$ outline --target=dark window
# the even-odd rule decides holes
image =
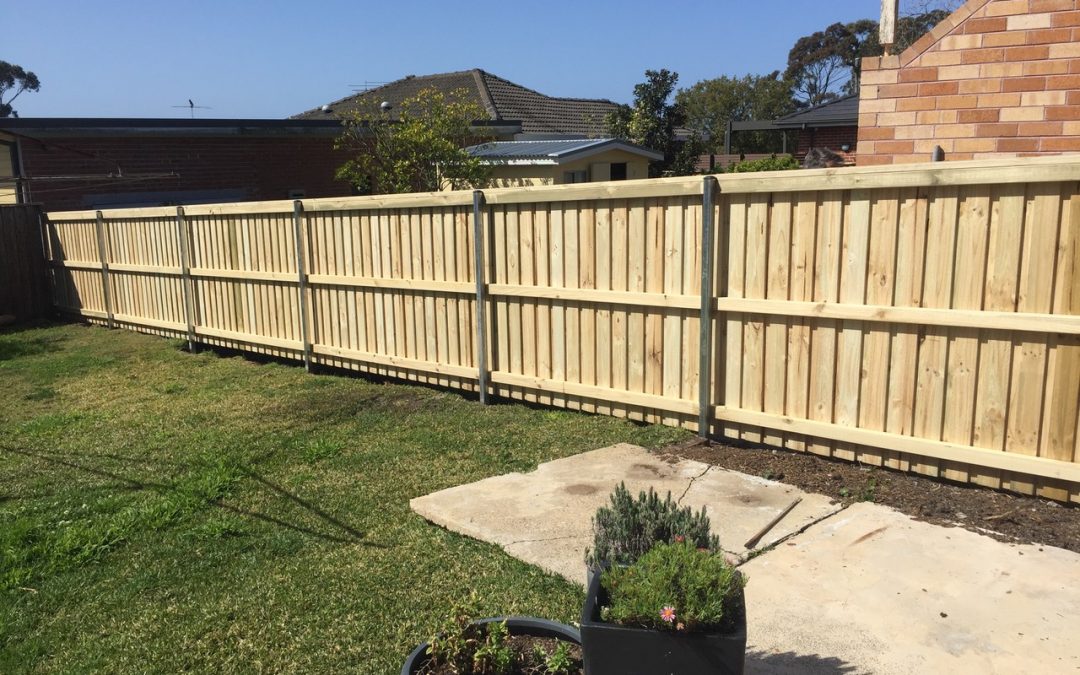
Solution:
[[[627,180],[627,162],[622,162],[620,163],[612,163],[610,166],[610,180]]]

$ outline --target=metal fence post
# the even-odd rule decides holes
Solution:
[[[482,404],[488,404],[487,338],[486,319],[486,286],[484,256],[484,238],[486,230],[483,219],[486,202],[482,190],[473,190],[473,207],[474,275],[476,286],[476,344],[479,399]]]
[[[302,200],[294,200],[293,219],[297,274],[298,278],[299,316],[300,323],[304,365],[307,372],[311,372],[312,366],[312,349],[309,331],[309,314],[307,286],[307,276],[305,264],[304,229],[303,225],[304,217]]]
[[[718,188],[718,180],[712,176],[706,176],[703,181],[701,256],[702,254],[701,279],[699,382],[699,402],[698,435],[707,438],[709,434],[712,374],[712,337],[714,258],[714,195]]]
[[[114,310],[112,305],[108,262],[105,241],[103,215],[100,210],[96,212],[96,234],[98,250],[102,268],[103,294],[107,318],[107,324],[109,328],[115,328]]]
[[[190,246],[183,206],[178,206],[176,220],[181,272],[181,290],[183,299],[187,336],[188,350],[193,353],[197,351],[195,328],[194,291],[190,271]]]

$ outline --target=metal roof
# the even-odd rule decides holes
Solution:
[[[0,130],[18,134],[30,134],[36,137],[91,136],[223,136],[247,135],[254,136],[287,135],[338,136],[342,130],[341,120],[253,119],[226,119],[142,118],[102,118],[46,117],[36,118],[25,117],[21,118],[5,118],[0,121]]]
[[[620,140],[611,138],[595,139],[545,140],[517,141],[498,141],[472,146],[466,149],[472,155],[496,163],[535,164],[556,164],[611,150],[621,150],[653,160],[663,160],[663,154]]]
[[[854,126],[858,125],[859,103],[859,96],[855,93],[820,105],[779,118],[774,123],[777,128],[789,128],[841,126]]]

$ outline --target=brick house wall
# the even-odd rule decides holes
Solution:
[[[801,162],[811,148],[826,148],[838,154],[848,163],[855,163],[859,128],[855,126],[835,126],[800,130],[797,136],[797,141],[794,156]],[[841,147],[848,144],[849,149],[846,153]]]
[[[192,202],[184,196],[199,193],[229,195],[232,200],[268,200],[289,198],[291,190],[301,190],[307,198],[352,195],[351,186],[333,177],[337,167],[345,161],[345,155],[333,149],[334,138],[315,136],[232,137],[172,136],[162,137],[51,137],[38,140],[21,137],[19,144],[24,176],[103,175],[120,169],[125,176],[176,172],[178,177],[138,180],[129,178],[71,181],[30,181],[30,200],[44,204],[46,210],[74,210],[101,206],[117,199],[138,203],[147,200],[171,203]]]
[[[861,80],[857,163],[861,165],[929,161],[936,146],[943,148],[946,160],[1059,154],[1080,151],[1080,0],[971,0],[900,55],[863,59]]]

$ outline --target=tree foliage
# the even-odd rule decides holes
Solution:
[[[700,81],[678,92],[675,102],[684,110],[687,126],[707,139],[707,148],[713,152],[721,152],[728,121],[773,120],[795,111],[796,107],[790,93],[792,84],[777,71],[767,75],[747,75],[741,78],[724,76]],[[781,152],[782,140],[778,133],[741,132],[732,137],[732,148],[739,152]]]
[[[33,72],[26,70],[20,66],[0,60],[0,118],[11,117],[18,117],[17,113],[12,106],[12,102],[24,91],[37,92],[40,88],[40,80]],[[4,99],[9,94],[9,98]]]
[[[673,175],[688,175],[693,173],[697,155],[701,152],[701,141],[697,138],[681,141],[676,139],[676,129],[685,124],[686,118],[681,106],[672,100],[679,74],[666,69],[645,71],[646,80],[634,87],[634,102],[631,106],[622,105],[608,117],[607,121],[610,134],[664,154],[664,159],[650,164],[650,176]]]
[[[883,55],[883,50],[878,34],[879,22],[870,18],[847,23],[834,23],[821,31],[799,38],[790,51],[785,75],[792,83],[792,95],[800,106],[815,106],[858,91],[862,57]],[[947,9],[934,9],[913,15],[899,17],[897,21],[896,38],[893,53],[900,53],[949,15]]]
[[[361,194],[418,192],[485,187],[490,181],[491,167],[464,150],[467,145],[491,140],[478,135],[472,123],[488,116],[480,105],[467,100],[467,91],[459,90],[446,95],[434,89],[426,89],[401,103],[398,110],[383,110],[374,99],[367,107],[354,111],[343,120],[345,131],[335,146],[354,155],[337,170],[337,177],[352,183]]]

